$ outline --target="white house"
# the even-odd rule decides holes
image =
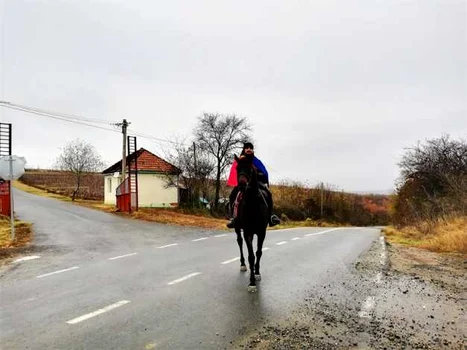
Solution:
[[[138,203],[139,207],[173,207],[178,205],[179,201],[178,186],[178,177],[181,172],[178,168],[161,158],[141,147],[139,150],[129,155],[126,160],[127,166],[133,162],[135,156],[137,160],[138,198]],[[121,178],[122,162],[121,160],[103,171],[104,177],[104,203],[116,205],[116,188],[121,184]],[[168,187],[168,181],[169,177],[174,185]]]

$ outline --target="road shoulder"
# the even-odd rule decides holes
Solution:
[[[384,241],[376,240],[367,252],[361,255],[354,266],[350,267],[346,276],[339,276],[332,284],[319,286],[310,290],[308,296],[296,310],[280,319],[261,325],[259,329],[231,346],[236,349],[368,349],[403,348],[439,349],[458,349],[465,348],[467,341],[467,323],[465,306],[467,298],[467,283],[465,279],[467,264],[465,257],[452,255],[442,255],[418,249],[395,245],[388,245]]]

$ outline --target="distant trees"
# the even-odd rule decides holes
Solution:
[[[61,170],[69,171],[73,174],[75,181],[75,187],[72,194],[72,201],[75,200],[79,192],[83,176],[85,173],[92,172],[96,172],[100,170],[104,167],[104,163],[101,157],[92,145],[80,139],[77,139],[66,144],[56,161],[55,167]]]
[[[394,205],[394,219],[396,224],[400,226],[412,224],[426,220],[431,221],[451,215],[467,215],[467,143],[462,140],[452,140],[447,134],[440,138],[428,140],[423,144],[419,143],[414,147],[408,148],[399,164],[401,171],[397,194]]]
[[[363,226],[368,225],[386,225],[389,221],[389,197],[385,195],[360,195],[339,191],[335,186],[319,184],[314,187],[308,187],[298,182],[284,182],[270,187],[274,196],[275,208],[275,212],[282,217],[283,221],[292,220],[299,220],[322,221]]]

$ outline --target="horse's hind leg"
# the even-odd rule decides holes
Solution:
[[[237,242],[239,246],[240,252],[240,261],[241,265],[240,267],[240,271],[247,271],[247,268],[245,264],[245,260],[243,252],[243,239],[241,233],[241,229],[237,228],[236,227],[235,231],[237,235]]]
[[[253,236],[250,234],[244,234],[244,236],[248,251],[248,258],[250,269],[250,282],[247,290],[250,292],[256,292],[257,290],[255,278],[254,271],[255,256],[253,248]]]
[[[258,238],[256,256],[255,272],[255,277],[257,281],[261,280],[260,267],[260,260],[262,256],[262,249],[265,238],[266,232],[261,232],[263,233],[258,234]]]

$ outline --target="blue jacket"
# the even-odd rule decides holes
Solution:
[[[258,180],[269,185],[269,182],[268,173],[265,166],[264,165],[255,155],[253,159],[253,164],[256,168],[258,171]],[[237,173],[236,169],[237,163],[238,162],[234,161],[231,167],[230,172],[227,183],[228,186],[237,186]]]

